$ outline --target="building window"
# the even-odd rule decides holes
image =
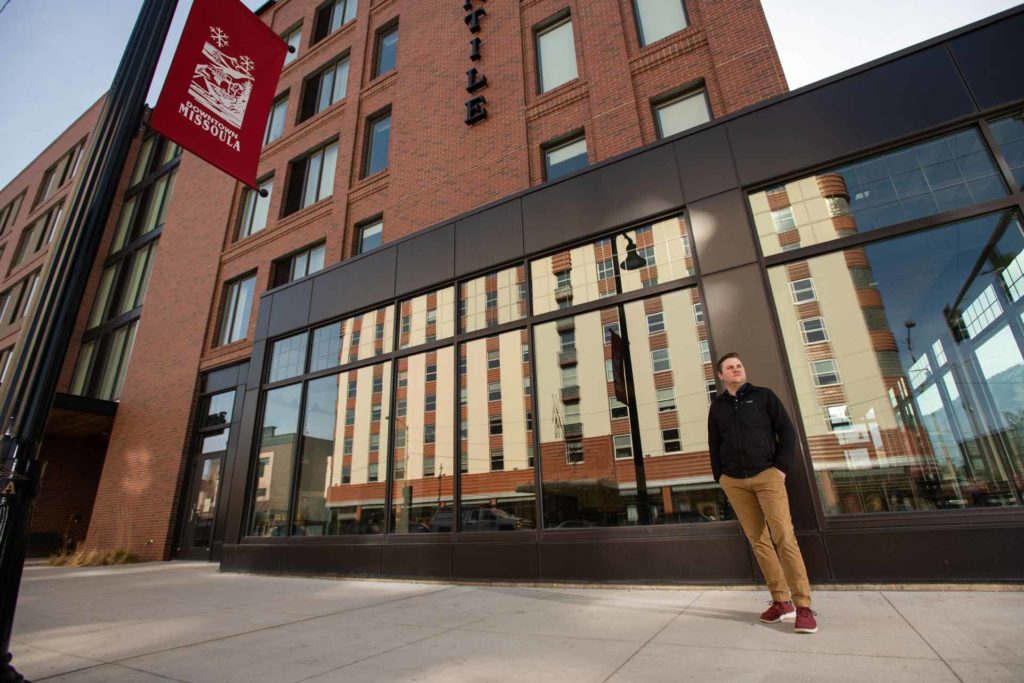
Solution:
[[[47,169],[42,178],[33,207],[34,208],[54,195],[59,189],[63,187],[74,177],[81,163],[85,147],[85,140],[82,140],[60,157],[56,163]]]
[[[834,359],[827,359],[829,360],[815,361],[810,364],[813,378],[815,386],[821,387],[839,384],[841,380]]]
[[[306,80],[303,89],[302,107],[299,118],[300,122],[305,120],[326,109],[334,103],[345,97],[349,72],[349,61],[347,55],[341,59],[330,64]]]
[[[366,154],[363,177],[367,177],[385,170],[388,166],[388,159],[391,122],[391,114],[389,110],[368,120],[366,133],[367,137]]]
[[[578,74],[571,17],[566,17],[537,31],[536,39],[539,80],[539,89],[542,94],[576,78]]]
[[[358,228],[359,236],[359,240],[357,253],[365,253],[379,247],[382,243],[383,220],[378,220],[370,224]]]
[[[664,314],[660,312],[652,314],[648,314],[646,317],[649,336],[665,332],[665,327]]]
[[[714,400],[717,395],[717,385],[715,380],[706,380],[706,392],[708,399],[709,403]]]
[[[806,278],[791,282],[790,286],[793,302],[798,304],[817,300],[816,292],[812,278]]]
[[[632,450],[631,435],[626,434],[624,435],[613,435],[613,444],[614,456],[616,460],[632,459],[633,455]]]
[[[379,468],[378,463],[370,463],[368,466],[368,472],[367,476],[368,482],[374,482],[378,481],[378,476]],[[376,435],[370,435],[373,436],[378,436]],[[371,451],[373,450],[371,447]]]
[[[663,100],[655,102],[654,109],[659,138],[665,138],[694,127],[706,123],[711,120],[711,114],[705,90],[700,90],[696,92],[689,92]]]
[[[289,194],[285,213],[289,214],[311,205],[332,195],[337,161],[338,143],[333,142],[325,146],[317,149],[292,164],[291,169],[291,179],[289,183]]]
[[[372,394],[378,394],[382,393],[383,389],[383,377],[380,375],[375,375],[372,380]]]
[[[789,206],[771,212],[772,220],[777,233],[782,233],[796,229],[796,221],[791,206]]]
[[[63,201],[55,206],[51,207],[45,214],[26,227],[22,232],[14,252],[8,272],[8,276],[24,263],[32,258],[41,251],[44,247],[52,242],[63,216]]]
[[[228,283],[225,288],[224,301],[222,312],[220,331],[218,338],[219,345],[224,345],[247,338],[249,321],[252,308],[256,281],[256,274],[251,274]]]
[[[487,369],[496,369],[500,368],[500,352],[496,350],[487,352]]]
[[[156,230],[160,229],[165,221],[176,178],[176,169],[157,178],[155,182],[128,197],[123,203],[110,250],[111,254]]]
[[[665,453],[672,453],[682,451],[681,441],[678,429],[666,429],[661,431]]]
[[[433,382],[437,381],[437,367],[436,363],[429,363],[426,365],[425,380],[427,382]]]
[[[501,435],[503,432],[502,415],[492,415],[488,417],[489,433],[492,436]]]
[[[2,386],[7,380],[8,373],[13,355],[14,346],[10,346],[0,352],[0,386]]]
[[[847,404],[824,406],[823,409],[826,425],[829,431],[843,431],[853,427],[853,421]]]
[[[693,309],[694,321],[696,325],[704,324],[704,318],[702,302],[693,304]]]
[[[430,393],[425,396],[425,400],[424,409],[427,412],[431,412],[436,411],[436,394]]]
[[[610,414],[612,419],[620,419],[628,417],[629,412],[626,404],[622,403],[614,396],[609,396],[609,402]]]
[[[504,456],[503,451],[499,449],[490,451],[490,471],[500,471],[504,470]]]
[[[321,243],[310,247],[274,263],[274,286],[276,287],[317,272],[323,269],[325,260],[325,245]]]
[[[501,386],[500,382],[492,382],[488,384],[488,401],[497,401],[501,400]]]
[[[397,388],[406,388],[408,385],[408,370],[400,370],[397,374]]]
[[[988,326],[1003,314],[1003,309],[996,295],[994,286],[990,284],[965,308],[961,316],[961,321],[966,330],[968,337],[976,337]]]
[[[671,363],[669,349],[659,349],[651,352],[652,365],[654,373],[671,370]]]
[[[605,259],[597,262],[597,274],[598,280],[606,280],[614,278],[614,259]],[[611,294],[616,294],[613,290]]]
[[[290,48],[294,48],[294,52],[288,50],[285,56],[284,65],[286,66],[295,60],[299,55],[301,39],[301,26],[298,26],[283,36],[281,37]]]
[[[615,322],[604,325],[603,330],[604,345],[610,345],[611,343],[612,334],[621,336],[618,322]]]
[[[805,344],[810,344],[828,341],[829,339],[823,318],[817,317],[799,321],[802,335]]]
[[[264,146],[280,138],[283,134],[287,113],[288,97],[286,95],[277,99],[273,104],[268,120],[264,138]]]
[[[136,320],[102,336],[83,343],[71,382],[70,393],[105,400],[117,401],[120,397],[124,379],[134,342],[138,321]]]
[[[646,46],[672,34],[685,29],[688,25],[687,17],[682,0],[634,0],[640,42],[642,46]]]
[[[569,440],[565,442],[566,448],[566,460],[567,464],[581,464],[584,460],[584,452],[582,442],[574,440]]]
[[[267,382],[273,383],[301,375],[305,371],[308,334],[302,333],[271,343],[271,359]]]
[[[772,195],[787,195],[800,235],[802,247],[824,243],[854,234],[862,235],[885,227],[931,216],[1006,196],[1006,184],[979,129],[972,127],[864,158],[751,194],[748,198],[764,256],[781,253],[786,245],[775,234]]]
[[[581,134],[572,139],[544,148],[545,178],[549,181],[566,175],[586,167],[588,163],[586,138]]]
[[[712,361],[710,349],[708,340],[699,340],[699,347],[701,362],[704,364],[710,364]]]
[[[427,444],[435,443],[436,439],[436,426],[433,424],[429,424],[424,426],[424,443]]]
[[[671,388],[666,388],[662,389],[657,389],[656,393],[657,397],[658,411],[663,412],[672,411],[676,409],[674,390]]]
[[[241,222],[238,239],[242,239],[263,230],[266,226],[270,202],[272,197],[273,178],[260,182],[258,191],[248,187],[245,192]],[[261,195],[265,189],[266,197]]]
[[[357,0],[333,0],[317,9],[311,45],[318,42],[355,18],[357,9]]]
[[[0,236],[6,233],[7,229],[13,225],[16,220],[25,196],[24,191],[5,205],[0,211]]]
[[[397,22],[380,30],[377,34],[373,73],[372,77],[376,78],[393,70],[396,66],[399,29]]]
[[[371,407],[371,422],[379,422],[381,417],[382,406],[379,404],[373,404]],[[375,450],[374,448],[370,450]]]

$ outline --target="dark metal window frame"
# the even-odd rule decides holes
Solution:
[[[631,2],[636,29],[638,42],[640,49],[644,50],[651,46],[676,34],[691,28],[690,14],[687,8],[684,0],[678,0],[682,8],[685,24],[683,27],[657,40],[648,42],[643,35],[643,26],[640,15],[640,10],[636,0],[630,0]]]
[[[543,35],[559,27],[565,23],[572,23],[572,17],[571,8],[567,6],[532,27],[534,51],[534,60],[536,76],[536,95],[543,95],[567,84],[579,78],[579,66],[577,57],[577,78],[545,90],[543,86],[541,49],[540,40]],[[575,41],[576,32],[574,28],[573,33],[573,45],[574,59],[576,50]]]
[[[374,35],[372,67],[370,81],[374,80],[398,70],[397,51],[396,45],[395,62],[393,67],[387,71],[380,73],[382,52],[384,47],[383,41],[388,36],[399,30],[399,18],[397,15],[376,29]]]
[[[319,198],[311,204],[303,205],[309,161],[313,157],[318,154],[322,154],[332,145],[338,145],[340,150],[339,138],[334,136],[305,151],[288,162],[284,193],[279,217],[283,218],[313,206],[333,196],[334,194]],[[323,163],[321,163],[319,174],[316,182],[318,186],[323,173]]]
[[[543,177],[545,181],[552,180],[549,176],[549,170],[548,155],[553,152],[568,146],[582,140],[586,143],[586,132],[584,127],[580,127],[567,134],[562,135],[547,142],[541,145],[541,156]],[[590,162],[588,145],[585,155],[587,158],[587,166]],[[562,178],[575,172],[571,172],[560,176],[556,176],[556,179]]]
[[[295,117],[296,125],[301,124],[313,118],[347,98],[347,82],[344,95],[336,100],[332,99],[330,103],[321,109],[319,108],[320,92],[324,75],[329,71],[335,70],[343,62],[349,62],[348,70],[351,70],[350,49],[346,49],[338,55],[323,64],[303,79],[300,90],[299,105]]]
[[[271,354],[267,353],[261,373],[256,419],[261,427],[266,396],[269,391],[296,384],[302,384],[299,421],[304,420],[306,386],[310,381],[371,366],[390,364],[390,415],[396,410],[398,382],[398,361],[451,346],[453,355],[453,424],[457,427],[460,404],[459,363],[461,348],[468,343],[514,331],[527,330],[530,346],[535,344],[534,328],[538,325],[678,291],[697,288],[703,298],[698,274],[541,314],[533,314],[531,263],[566,250],[595,243],[677,216],[685,221],[687,237],[693,240],[686,208],[682,206],[595,235],[499,264],[388,299],[360,309],[267,339],[268,350],[274,342],[307,331],[306,369],[310,368],[313,330],[364,315],[394,305],[392,351],[274,382],[267,382]],[[401,320],[401,302],[454,286],[456,312],[465,284],[484,276],[517,267],[524,267],[528,313],[520,319],[468,332],[464,332],[461,318],[456,314],[456,332],[452,337],[398,349]],[[250,457],[241,542],[266,544],[289,543],[367,543],[450,542],[452,538],[484,540],[498,533],[501,539],[520,538],[566,537],[578,534],[581,530],[543,529],[543,495],[535,495],[536,528],[501,532],[463,531],[460,524],[456,531],[433,534],[427,539],[390,531],[392,522],[395,420],[389,420],[386,458],[388,465],[385,486],[385,534],[358,534],[311,538],[300,536],[268,537],[249,535],[254,511],[255,458]],[[737,522],[732,520],[698,525],[643,526],[611,527],[585,530],[589,537],[617,538],[654,535],[673,537],[739,533]],[[454,475],[452,504],[456,520],[461,520],[461,465]],[[542,491],[542,468],[534,458],[535,490]],[[540,430],[534,429],[530,446],[533,453],[540,453]],[[461,463],[462,455],[460,438],[452,449],[453,462]],[[293,472],[290,492],[292,501],[297,493],[300,473]],[[537,366],[531,361],[530,386],[537,386]],[[258,451],[260,439],[256,436],[252,445],[253,453]],[[289,529],[295,513],[294,503],[289,512]],[[302,437],[300,433],[297,447],[301,453]],[[695,272],[700,272],[694,256]]]
[[[800,168],[768,181],[741,188],[746,200],[753,194],[816,174],[976,127],[1008,191],[1005,197],[927,216],[769,256],[764,255],[760,239],[755,233],[752,237],[758,266],[763,282],[768,283],[768,268],[806,260],[819,256],[944,226],[989,214],[1016,209],[1024,218],[1024,188],[1016,187],[1012,171],[990,129],[989,122],[1021,110],[1018,103],[1012,106],[1002,106],[965,116],[893,141],[859,150],[822,163]],[[1011,507],[986,509],[896,512],[825,515],[820,493],[813,479],[813,466],[808,456],[802,456],[807,467],[813,512],[819,529],[823,531],[873,529],[886,529],[896,525],[919,527],[974,525],[1007,522],[1019,523],[1024,517],[1024,509]],[[797,396],[792,367],[783,337],[776,332],[785,384],[793,398],[796,414],[802,414]],[[766,286],[770,318],[775,331],[782,330],[775,293]],[[794,420],[803,454],[810,454],[809,442],[802,420]],[[744,201],[750,228],[756,225],[749,201]],[[787,302],[791,300],[787,287]]]
[[[668,137],[663,131],[660,118],[658,114],[660,109],[697,94],[703,95],[709,113],[709,122],[715,120],[715,113],[710,100],[706,83],[702,78],[673,89],[667,92],[650,98],[650,108],[658,140],[662,140]],[[685,130],[688,131],[705,124],[698,124]],[[671,135],[681,134],[686,131],[679,131]]]

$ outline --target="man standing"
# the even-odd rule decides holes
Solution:
[[[759,617],[763,623],[776,623],[795,618],[795,631],[799,633],[815,633],[818,629],[811,603],[809,583],[804,563],[794,532],[784,480],[793,460],[796,443],[796,433],[779,398],[770,389],[747,384],[745,368],[737,353],[727,353],[717,363],[718,377],[725,389],[712,401],[708,421],[709,444],[713,475],[727,496],[751,545],[772,596],[770,607]]]

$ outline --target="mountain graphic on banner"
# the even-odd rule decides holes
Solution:
[[[236,58],[226,54],[213,44],[206,42],[203,47],[202,53],[206,61],[196,65],[192,81],[189,87],[189,94],[203,107],[237,129],[241,127],[255,79],[252,74],[254,63],[246,56]],[[226,35],[225,40],[217,41],[227,45]]]

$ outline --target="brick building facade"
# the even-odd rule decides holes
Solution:
[[[79,475],[98,482],[85,547],[128,550],[146,559],[218,559],[226,569],[354,574],[576,579],[751,580],[752,564],[730,507],[710,475],[703,422],[714,388],[714,354],[737,348],[797,416],[802,450],[789,484],[796,526],[813,578],[849,581],[895,575],[862,550],[899,530],[907,577],[1009,578],[1013,561],[993,556],[968,562],[976,533],[1019,538],[1022,481],[1014,397],[995,389],[1015,367],[991,349],[1024,331],[992,324],[1020,298],[1011,245],[995,261],[1003,289],[989,293],[979,272],[964,273],[952,338],[895,292],[886,243],[1002,212],[1002,231],[1020,209],[1014,109],[1024,97],[991,68],[1024,15],[1012,12],[780,99],[787,87],[759,4],[745,1],[644,3],[637,0],[424,3],[400,0],[267,3],[257,14],[297,49],[282,73],[258,174],[266,199],[145,130],[132,150],[62,376],[61,395],[43,451],[58,467],[66,438],[78,427],[107,439],[101,474]],[[42,500],[34,531],[50,535],[70,513]],[[616,362],[627,368],[628,406],[617,399]],[[877,177],[897,187],[896,198],[878,207]],[[963,422],[967,394],[986,409]],[[611,351],[618,333],[629,343],[623,357]],[[890,326],[894,315],[916,322],[900,332]],[[18,191],[14,184],[0,193],[0,211]]]

